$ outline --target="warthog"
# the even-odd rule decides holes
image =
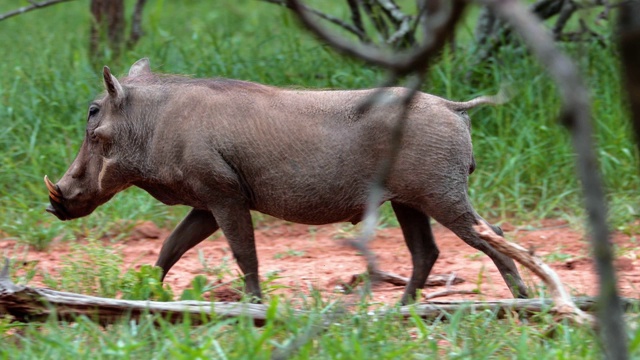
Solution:
[[[307,224],[324,224],[349,221],[355,224],[361,220],[372,180],[381,161],[389,152],[390,130],[398,117],[399,102],[387,101],[362,112],[360,106],[375,90],[340,91],[284,89],[249,82],[225,79],[200,79],[151,73],[148,59],[142,59],[133,64],[127,76],[118,81],[105,66],[103,75],[106,92],[89,105],[85,139],[76,158],[58,183],[54,184],[45,177],[50,203],[47,210],[63,221],[88,215],[119,192],[131,186],[138,186],[166,205],[187,205],[193,209],[165,241],[156,264],[163,269],[163,278],[183,254],[219,229],[223,231],[245,279],[245,290],[257,300],[261,298],[257,256],[250,209],[289,221]],[[491,103],[491,97],[482,97],[466,102],[454,102],[424,93],[417,93],[410,107],[400,150],[392,171],[385,184],[384,201],[390,201],[400,224],[412,258],[413,272],[402,298],[403,303],[414,301],[417,289],[423,286],[439,254],[430,225],[431,217],[450,229],[469,245],[485,253],[493,260],[514,296],[527,297],[527,290],[512,259],[498,252],[478,236],[472,226],[484,221],[473,208],[467,196],[467,177],[475,168],[470,132],[470,120],[465,111],[480,104]],[[405,88],[388,88],[386,97],[397,97],[406,92]]]

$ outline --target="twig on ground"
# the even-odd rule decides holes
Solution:
[[[424,293],[423,296],[425,300],[430,300],[435,298],[448,296],[455,295],[479,295],[480,293],[479,291],[473,290],[460,290],[446,289],[448,290],[444,290],[428,294]]]
[[[466,281],[452,273],[447,275],[443,274],[430,274],[423,288],[441,286],[450,286],[454,284],[458,284]],[[409,279],[396,274],[380,271],[376,275],[378,281],[392,284],[396,286],[406,286],[409,280]],[[359,285],[368,274],[367,273],[353,274],[349,282],[339,285],[340,289],[346,293],[347,293]]]
[[[471,294],[476,295],[480,294],[479,290],[455,290],[450,287],[456,282],[457,276],[452,272],[446,280],[446,289],[444,290],[429,294],[423,293],[424,300],[430,300],[439,297],[454,295],[462,295]]]

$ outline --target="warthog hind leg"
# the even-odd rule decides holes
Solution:
[[[527,288],[518,271],[513,259],[499,252],[486,242],[479,237],[473,226],[483,222],[489,225],[497,234],[502,235],[502,230],[498,227],[490,224],[477,214],[469,202],[465,192],[456,198],[450,197],[450,202],[446,204],[441,203],[438,207],[425,212],[430,213],[433,218],[448,228],[469,245],[481,251],[489,256],[494,262],[514,297],[519,298],[528,298],[529,296]]]
[[[407,304],[415,301],[417,290],[423,287],[439,254],[439,251],[435,243],[430,224],[430,218],[419,211],[400,203],[392,202],[392,206],[402,230],[407,245],[411,254],[413,269],[412,274],[401,300],[402,304]]]

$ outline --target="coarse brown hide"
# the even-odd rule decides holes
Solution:
[[[244,275],[247,292],[260,300],[258,265],[250,209],[293,222],[309,224],[323,224],[347,221],[356,223],[361,220],[372,180],[381,161],[389,152],[391,130],[400,112],[398,99],[408,90],[403,88],[385,88],[383,100],[364,112],[359,107],[375,90],[302,90],[278,88],[249,82],[224,79],[200,79],[151,73],[148,59],[141,59],[132,66],[127,76],[118,81],[105,66],[103,75],[106,92],[91,103],[88,114],[86,136],[77,157],[56,185],[45,178],[52,204],[46,209],[64,221],[85,216],[129,186],[138,186],[165,204],[190,206],[192,210],[165,241],[157,263],[165,275],[184,253],[219,229],[223,231]],[[391,201],[412,256],[413,272],[402,299],[404,303],[412,301],[418,288],[422,287],[438,256],[430,225],[431,217],[452,230],[463,240],[491,257],[515,296],[527,297],[527,290],[512,260],[496,251],[477,235],[472,227],[483,220],[470,205],[467,193],[467,179],[474,166],[468,109],[494,100],[488,96],[465,102],[455,102],[418,92],[411,103],[399,154],[385,186],[384,201]]]

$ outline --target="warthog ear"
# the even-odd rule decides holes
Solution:
[[[135,77],[146,74],[150,74],[151,72],[150,66],[150,62],[148,58],[142,58],[134,63],[131,67],[128,74],[129,77]]]
[[[103,69],[103,74],[104,82],[106,89],[114,104],[119,105],[125,97],[124,91],[121,85],[114,75],[112,75],[109,68],[106,65]]]

